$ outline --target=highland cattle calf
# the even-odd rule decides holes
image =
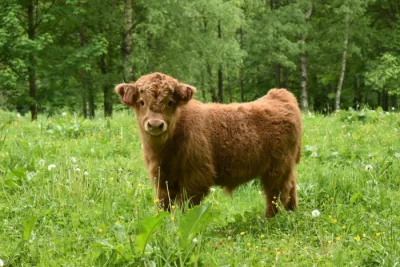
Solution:
[[[179,205],[188,200],[191,205],[197,205],[209,192],[211,186],[218,185],[230,192],[240,185],[259,177],[266,197],[266,206],[265,215],[272,218],[277,212],[278,198],[286,209],[295,211],[298,203],[296,189],[295,168],[300,159],[301,149],[301,115],[295,95],[284,89],[271,89],[268,94],[252,102],[240,104],[204,104],[192,98],[196,91],[194,87],[180,82],[173,78],[161,73],[153,73],[141,77],[136,82],[117,85],[115,89],[122,102],[134,109],[143,145],[145,163],[156,192],[156,196],[164,209],[168,210],[175,200]]]

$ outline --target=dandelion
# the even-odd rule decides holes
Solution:
[[[154,199],[154,202],[155,204],[159,202],[160,201],[159,198],[155,198],[157,199]]]
[[[312,216],[315,217],[321,216],[320,215],[320,211],[318,210],[313,210],[312,212]]]
[[[277,256],[278,255],[281,255],[283,253],[280,251],[276,251]]]
[[[192,240],[193,244],[197,244],[198,242],[198,240],[199,239],[195,238]]]
[[[74,157],[71,157],[70,159],[72,163],[76,163],[77,161],[78,160]]]
[[[142,186],[141,182],[140,184],[139,182],[138,187],[141,188]]]
[[[328,240],[328,244],[332,244],[333,242],[333,240]]]
[[[358,235],[354,237],[354,240],[358,241],[357,242],[361,240],[361,237]]]
[[[265,236],[266,235],[262,234],[261,233],[260,238],[264,238]]]
[[[267,251],[268,251],[268,248],[265,248],[262,250]]]
[[[61,115],[63,116],[61,117],[66,117],[67,115],[66,111],[65,113],[64,111]]]
[[[40,161],[39,159],[38,165],[42,167],[44,167],[45,163],[45,160],[41,159]]]
[[[49,172],[50,171],[54,169],[55,167],[56,169],[56,165],[54,164],[50,164],[48,167]]]
[[[365,171],[369,171],[373,169],[373,166],[371,165],[366,165],[365,167]]]
[[[175,205],[171,205],[171,209],[173,210],[177,207]]]
[[[175,217],[171,216],[171,221],[174,222],[175,221]]]
[[[337,219],[331,219],[332,224],[333,223],[336,223],[337,221]]]
[[[342,240],[341,239],[341,236],[337,236],[336,239],[338,241]]]
[[[84,176],[88,176],[89,174],[86,170],[84,173]]]
[[[27,181],[33,180],[32,179],[35,175],[36,177],[36,172],[31,172],[27,173]]]
[[[245,235],[245,232],[241,232],[240,235],[243,236]]]
[[[247,246],[251,247],[249,246],[253,245],[249,242],[247,244]]]
[[[343,230],[346,230],[347,228],[344,224],[342,227]]]
[[[377,237],[381,236],[382,233],[381,232],[377,232],[376,235]]]
[[[102,233],[103,231],[100,227],[98,230],[99,233]]]

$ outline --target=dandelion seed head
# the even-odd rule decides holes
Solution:
[[[315,217],[321,216],[320,215],[320,211],[318,210],[313,210],[312,212],[312,216]]]
[[[89,174],[89,172],[85,171],[84,174],[84,176],[88,176]]]
[[[366,165],[365,167],[365,171],[369,171],[373,169],[373,166],[371,165]]]
[[[197,244],[198,242],[198,240],[199,239],[195,238],[192,240],[193,244]]]
[[[76,163],[77,161],[78,160],[74,157],[71,157],[70,160],[72,163]]]
[[[62,114],[62,117],[66,117],[67,115],[67,113],[66,112],[62,112],[61,116]]]
[[[54,169],[55,167],[56,169],[56,165],[55,164],[51,164],[49,165],[48,166],[48,170],[50,171]]]

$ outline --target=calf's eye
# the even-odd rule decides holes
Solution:
[[[168,107],[172,107],[174,103],[174,101],[170,100],[168,102]]]
[[[142,100],[140,100],[140,105],[143,106],[145,105],[145,102]]]

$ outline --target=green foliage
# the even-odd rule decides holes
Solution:
[[[399,58],[389,53],[385,53],[377,62],[372,63],[370,67],[370,71],[365,74],[367,83],[377,90],[383,90],[387,92],[392,95],[400,95],[400,65]]]
[[[213,188],[202,204],[182,212],[179,207],[172,207],[171,213],[160,211],[153,198],[154,192],[143,163],[138,131],[131,113],[118,111],[112,120],[103,119],[85,120],[69,115],[56,115],[51,118],[39,117],[37,122],[31,122],[25,116],[17,117],[15,113],[0,112],[0,258],[6,266],[57,266],[61,265],[86,266],[180,266],[195,265],[212,266],[245,264],[253,266],[291,265],[294,261],[299,265],[343,266],[348,265],[396,265],[399,257],[399,228],[400,218],[395,209],[399,206],[400,166],[399,113],[365,109],[359,111],[345,110],[326,116],[310,113],[304,115],[303,154],[297,170],[298,178],[299,211],[287,213],[283,208],[275,218],[267,220],[263,217],[265,205],[261,186],[256,180],[238,188],[231,197],[218,188]],[[68,133],[68,127],[79,124],[77,132]],[[313,217],[311,212],[317,208],[321,216]],[[58,125],[65,130],[57,131]]]

